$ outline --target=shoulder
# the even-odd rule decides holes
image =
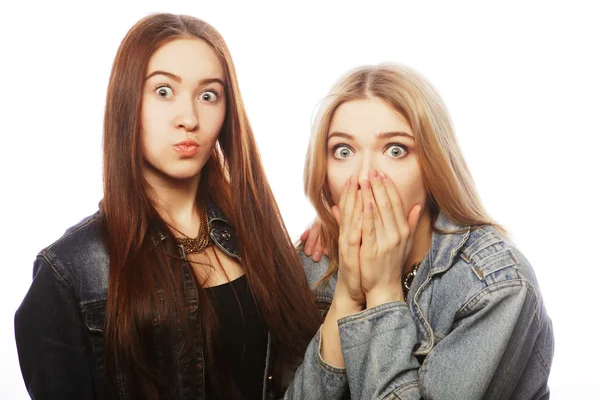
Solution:
[[[504,297],[526,292],[530,292],[536,301],[541,300],[541,294],[531,265],[515,244],[492,226],[481,226],[475,228],[455,229],[451,232],[434,232],[430,257],[430,270],[422,272],[419,282],[426,282],[426,276],[432,276],[431,287],[434,291],[433,296],[438,299],[440,305],[458,310],[473,298],[494,299],[501,301]]]
[[[461,260],[468,265],[470,270],[476,277],[479,281],[484,282],[488,285],[511,280],[522,280],[537,288],[537,285],[531,264],[512,241],[500,233],[493,226],[483,226],[470,231],[469,237],[466,241],[458,254]]]
[[[67,229],[65,233],[57,240],[40,251],[37,258],[42,261],[35,264],[34,275],[38,272],[35,268],[51,268],[58,279],[78,292],[83,286],[98,288],[102,288],[107,285],[108,277],[108,255],[101,236],[99,211],[95,213],[83,219],[78,223]]]
[[[445,302],[456,310],[467,309],[476,304],[496,303],[505,302],[509,298],[521,297],[525,301],[532,304],[539,313],[543,312],[542,297],[532,266],[514,243],[491,226],[481,226],[462,234],[461,246],[454,248],[452,254],[448,256],[451,260],[445,273],[439,274],[436,297]]]

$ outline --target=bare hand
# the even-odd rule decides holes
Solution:
[[[362,198],[356,177],[351,176],[348,181],[341,195],[339,206],[333,206],[332,211],[340,226],[339,247],[339,257],[338,280],[333,300],[342,308],[347,308],[355,311],[363,309],[365,302],[365,296],[362,289],[359,256],[361,237],[363,206]]]
[[[413,206],[407,217],[403,202],[392,181],[387,176],[376,171],[370,171],[368,180],[361,181],[361,189],[364,207],[364,216],[362,226],[362,244],[360,248],[360,262],[361,282],[368,309],[387,302],[403,300],[403,295],[401,282],[404,263],[410,252],[415,229],[422,209],[420,205]]]
[[[329,255],[329,252],[327,248],[323,246],[322,233],[322,228],[321,223],[319,219],[315,219],[313,223],[310,228],[304,231],[300,238],[301,241],[305,242],[304,251],[307,256],[312,256],[313,261],[317,262],[321,260],[323,254]]]

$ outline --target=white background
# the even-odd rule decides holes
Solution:
[[[244,98],[270,181],[290,233],[296,238],[315,215],[302,192],[302,174],[311,118],[318,103],[341,73],[360,64],[393,61],[409,64],[427,76],[439,90],[451,111],[459,140],[483,200],[493,217],[506,226],[535,268],[555,330],[556,347],[550,382],[553,399],[589,398],[600,377],[598,341],[599,220],[598,213],[600,85],[600,14],[592,2],[425,2],[403,1],[321,2],[241,3],[196,0],[191,2],[93,3],[22,2],[0,6],[0,117],[0,183],[0,247],[3,279],[0,303],[0,398],[27,399],[18,364],[11,318],[30,285],[33,259],[38,251],[59,237],[65,229],[96,210],[101,194],[101,141],[104,100],[112,61],[123,36],[136,21],[151,12],[163,11],[188,14],[207,20],[223,34],[234,57]]]

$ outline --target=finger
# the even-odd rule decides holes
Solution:
[[[320,261],[323,253],[322,236],[321,231],[321,227],[319,230],[319,234],[315,242],[313,255],[312,257],[313,261],[317,262]]]
[[[321,222],[316,218],[309,230],[309,235],[306,241],[304,250],[307,255],[311,255],[316,244],[321,231]]]
[[[359,226],[357,221],[361,218],[362,220],[363,208],[362,195],[362,191],[360,188],[357,192],[356,201],[356,206],[354,210],[353,209],[352,219],[350,222],[348,232],[348,240],[349,242],[356,238],[354,235],[358,234],[358,242],[360,245],[360,236],[361,226]],[[356,227],[358,226],[358,232],[356,232]]]
[[[374,205],[372,201],[369,201],[364,204],[364,216],[362,222],[362,246],[370,252],[373,250],[376,245],[376,232],[374,222],[374,215],[373,213]]]
[[[351,225],[352,223],[352,226],[356,223],[357,219],[363,212],[363,200],[362,189],[358,189],[356,193],[356,198],[355,207],[353,211]]]
[[[361,208],[355,215],[352,222],[351,228],[348,233],[347,254],[347,259],[351,260],[351,265],[358,266],[359,264],[359,254],[361,243],[363,213]]]
[[[305,242],[309,235],[310,228],[307,229],[301,234],[300,239],[301,241]]]
[[[374,200],[383,226],[389,231],[397,231],[397,226],[396,219],[392,203],[380,175],[378,171],[374,170],[369,172],[369,182],[371,183]]]
[[[348,188],[344,205],[344,208],[340,208],[342,220],[342,229],[348,229],[350,223],[351,223],[354,212],[356,201],[356,193],[358,189],[358,185],[356,180],[354,176],[350,176],[348,184]]]
[[[376,232],[376,237],[378,231],[383,237],[384,228],[379,213],[377,209],[375,200],[373,196],[372,187],[370,184],[369,180],[363,180],[360,185],[365,188],[362,190],[363,196],[363,204],[365,205],[372,202],[373,225]]]
[[[407,229],[407,216],[402,199],[397,190],[394,184],[387,174],[380,172],[381,178],[382,176],[382,181],[389,199],[391,203],[396,223],[399,229]]]

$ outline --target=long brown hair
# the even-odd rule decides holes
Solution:
[[[175,375],[158,369],[158,347],[166,341],[178,342],[164,345],[173,368],[193,369],[194,326],[190,326],[183,300],[181,262],[176,262],[175,246],[167,228],[163,230],[170,236],[158,252],[153,238],[154,226],[165,228],[152,200],[152,190],[142,175],[141,126],[141,110],[142,92],[148,60],[158,48],[169,41],[184,37],[199,38],[211,46],[221,61],[226,77],[226,115],[215,150],[203,169],[198,192],[198,202],[204,201],[209,193],[233,225],[239,240],[242,263],[255,300],[272,336],[272,346],[277,356],[273,379],[279,383],[281,366],[297,363],[318,327],[319,315],[297,254],[292,245],[264,172],[250,125],[243,105],[231,56],[222,36],[209,24],[193,17],[168,14],[154,14],[142,19],[133,26],[121,43],[114,62],[109,82],[104,121],[104,196],[101,209],[106,244],[110,258],[110,266],[105,324],[106,370],[115,384],[121,380],[117,372],[123,370],[130,393],[145,399],[155,399],[165,394],[174,397]],[[214,379],[211,368],[216,366],[211,329],[215,320],[207,310],[207,298],[194,278],[200,301],[198,316],[207,365],[207,375]],[[186,334],[178,337],[175,326],[181,327]],[[155,331],[161,332],[157,342]]]
[[[460,150],[448,112],[441,98],[435,89],[424,77],[407,67],[396,64],[384,64],[376,66],[365,66],[354,69],[342,77],[333,87],[322,103],[314,123],[304,169],[304,189],[322,221],[323,241],[329,247],[331,256],[329,269],[320,281],[324,281],[336,271],[338,263],[338,245],[339,227],[331,212],[333,204],[327,185],[327,138],[331,122],[338,107],[345,102],[375,97],[383,100],[406,118],[414,134],[416,151],[423,178],[423,182],[428,195],[428,204],[432,217],[441,212],[457,223],[466,226],[492,225],[504,233],[503,228],[492,221],[486,212],[479,198],[472,178]]]

